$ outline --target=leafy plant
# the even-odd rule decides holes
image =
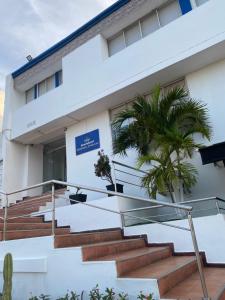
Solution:
[[[115,293],[113,289],[112,288],[110,289],[111,288],[106,288],[105,292],[106,294],[101,298],[104,300],[114,300],[115,298]]]
[[[137,299],[144,300],[154,300],[153,295],[154,294],[150,294],[146,295],[142,293],[144,292],[141,291],[137,298]]]
[[[50,300],[51,299],[49,295],[47,295],[41,294],[39,297],[39,299],[44,300]]]
[[[121,300],[128,300],[128,294],[123,293],[119,293],[118,295],[118,299]]]
[[[101,300],[103,296],[104,295],[100,293],[99,287],[97,284],[96,287],[91,290],[89,294],[90,300]]]
[[[71,291],[71,293],[70,300],[79,300],[80,296],[81,295],[77,295],[76,292]]]
[[[40,300],[38,299],[45,300],[49,300],[52,298],[48,295],[41,294],[39,297],[35,296],[32,296],[28,299],[31,300]]]
[[[95,174],[96,176],[101,178],[101,179],[109,181],[112,185],[113,183],[114,185],[111,173],[111,168],[109,158],[108,156],[104,154],[104,150],[100,150],[102,151],[98,151],[98,155],[99,157],[96,164],[94,164],[95,172]]]
[[[76,195],[81,194],[83,193],[79,191],[82,189],[78,188],[77,187],[76,194]]]
[[[152,168],[148,172],[142,179],[142,185],[147,188],[148,192],[151,197],[155,199],[157,193],[164,194],[169,193],[173,202],[176,202],[175,192],[179,187],[180,182],[180,178],[182,178],[183,184],[185,189],[188,190],[196,183],[197,179],[197,171],[195,167],[191,164],[186,162],[178,162],[177,159],[173,160],[171,159],[169,150],[163,152],[158,154],[150,154],[139,158],[139,166],[151,164]]]
[[[208,112],[206,106],[198,100],[192,99],[184,88],[176,87],[164,93],[160,86],[156,86],[151,92],[151,96],[148,100],[142,95],[138,96],[130,108],[127,108],[118,114],[113,122],[113,128],[115,133],[115,138],[113,144],[114,154],[127,155],[127,149],[134,149],[138,151],[139,167],[148,162],[153,163],[153,170],[150,168],[148,178],[143,179],[144,186],[150,191],[150,195],[156,196],[157,193],[164,192],[174,193],[175,188],[179,190],[181,199],[183,195],[183,186],[188,189],[197,182],[197,173],[195,168],[190,164],[186,164],[185,160],[192,157],[195,150],[203,146],[195,141],[196,134],[200,134],[203,138],[210,139],[211,135],[211,127],[209,123]],[[175,197],[171,197],[173,201]],[[166,172],[163,176],[163,171]]]
[[[56,300],[70,300],[68,292],[64,297],[61,297]]]

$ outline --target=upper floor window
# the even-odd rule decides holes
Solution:
[[[199,6],[205,3],[206,2],[210,1],[208,0],[195,0],[197,6]]]
[[[57,87],[62,84],[62,69],[51,76],[38,83],[34,86],[28,90],[26,92],[26,103],[30,102],[31,101],[53,89]]]
[[[116,35],[112,38],[108,40],[109,57],[116,53],[134,43],[137,41],[169,23],[182,15],[182,8],[177,0],[172,0],[168,4],[161,7],[152,12],[148,15],[126,28],[121,32]]]

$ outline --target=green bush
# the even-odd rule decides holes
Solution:
[[[90,300],[129,300],[128,294],[122,292],[117,295],[114,290],[113,288],[106,288],[105,292],[103,294],[100,290],[98,285],[96,285],[89,293],[88,295]],[[81,300],[84,298],[72,291],[69,293],[68,291],[65,296],[55,299],[58,300]],[[142,291],[137,295],[137,299],[142,300],[154,300],[153,295],[154,294],[145,294],[144,295]],[[36,296],[29,298],[29,300],[40,300],[38,299],[45,300],[49,300],[51,299],[49,295],[43,295],[43,294],[38,297]]]

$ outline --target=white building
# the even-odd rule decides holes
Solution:
[[[89,183],[94,186],[104,186],[104,182],[95,177],[93,165],[97,158],[97,149],[80,155],[76,155],[75,138],[94,130],[99,130],[99,147],[112,157],[111,118],[121,105],[125,105],[139,93],[146,93],[157,83],[166,85],[182,80],[189,90],[191,95],[207,103],[214,131],[212,144],[225,141],[223,129],[223,87],[222,80],[225,69],[225,56],[223,47],[225,22],[223,15],[224,2],[220,0],[205,1],[201,0],[182,1],[150,0],[123,0],[116,3],[98,16],[52,47],[7,77],[6,90],[6,99],[3,130],[8,133],[3,149],[4,165],[3,190],[10,191],[53,178],[84,184]],[[192,198],[198,198],[204,196],[224,196],[225,169],[209,165],[202,167],[200,155],[196,154],[196,161],[199,165],[199,183],[193,191]],[[135,167],[135,155],[130,154],[123,162]],[[125,185],[125,191],[129,192],[129,187]],[[122,158],[114,157],[117,161]]]
[[[166,88],[175,84],[185,85],[189,91],[190,96],[201,100],[207,104],[213,129],[213,138],[208,145],[221,143],[222,148],[215,162],[225,160],[223,144],[225,140],[225,122],[224,118],[225,104],[225,87],[224,83],[225,71],[225,0],[120,0],[70,35],[11,74],[7,77],[5,107],[3,129],[5,136],[3,143],[3,190],[9,192],[52,179],[105,189],[105,183],[94,175],[94,165],[100,148],[113,159],[135,168],[136,154],[131,150],[127,158],[113,157],[111,122],[116,113],[131,102],[137,94],[147,94],[155,84],[159,83]],[[200,154],[196,153],[194,160],[199,172],[198,183],[186,198],[193,199],[217,196],[225,199],[225,169],[221,163],[202,165]],[[200,249],[206,251],[208,260],[213,263],[225,263],[224,248],[225,242],[220,230],[224,224],[224,218],[219,214],[218,219],[208,219],[196,221]],[[58,221],[61,226],[70,225],[72,230],[81,231],[121,226],[117,218],[104,218],[103,214],[97,215],[96,210],[88,219],[86,211],[62,208],[57,214]],[[154,243],[170,242],[173,231],[160,231],[155,223],[151,232]],[[176,251],[193,251],[190,239],[182,234],[176,235],[174,242]],[[145,192],[134,185],[124,183],[125,194],[144,196]],[[48,239],[47,245],[41,242],[35,249],[34,257],[46,256],[45,246],[50,248]],[[132,207],[121,201],[113,203],[108,199],[105,207],[125,209]],[[54,270],[57,254],[61,260],[68,255],[72,257],[72,252],[61,252],[50,257],[50,265]],[[150,234],[150,229],[130,227],[126,232],[128,235],[146,233]],[[97,200],[94,202],[103,205],[105,200],[99,200],[99,194],[88,191],[88,200]],[[35,259],[27,252],[14,252],[19,259]],[[214,237],[214,243],[209,242],[208,237],[201,234],[207,223],[207,229]],[[98,267],[97,262],[93,270],[108,274],[110,265]],[[39,194],[41,190],[30,190],[22,193],[19,198]],[[117,173],[116,178],[130,183],[130,175]],[[38,261],[29,261],[24,267],[29,274],[29,264],[38,270]],[[132,288],[129,282],[112,282],[122,288]],[[17,244],[19,250],[24,246],[15,242],[5,248],[12,251]],[[54,292],[56,279],[53,275],[48,286]],[[88,150],[80,144],[87,143],[94,139]],[[40,261],[40,268],[45,274],[45,261]],[[37,286],[43,287],[41,274]],[[140,281],[141,287],[146,288],[147,283]],[[33,246],[26,241],[27,250]],[[92,284],[88,274],[88,286]],[[18,200],[18,195],[9,201]],[[20,270],[21,260],[16,267]],[[50,220],[52,216],[46,215],[46,219]],[[214,245],[217,250],[216,255],[213,251]],[[69,266],[69,258],[64,264]],[[82,215],[86,218],[82,223]]]

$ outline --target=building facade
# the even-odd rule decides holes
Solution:
[[[99,149],[103,149],[111,158],[131,166],[136,166],[136,152],[130,151],[126,157],[113,156],[111,122],[115,114],[122,108],[131,103],[137,94],[148,94],[152,87],[159,83],[166,88],[176,84],[184,85],[188,89],[191,96],[201,100],[207,104],[213,129],[213,138],[208,144],[219,143],[225,141],[224,125],[225,93],[223,79],[225,75],[225,2],[221,0],[120,0],[66,38],[11,74],[7,78],[5,107],[3,129],[5,133],[3,143],[3,190],[8,192],[51,179],[99,187],[104,187],[105,183],[95,176],[94,167]],[[191,199],[212,196],[224,197],[225,191],[225,168],[219,164],[202,165],[200,154],[196,153],[194,163],[198,166],[199,176],[198,184],[187,197]],[[125,185],[125,193],[139,194],[145,192],[131,185]],[[88,199],[95,199],[98,195],[90,195]],[[29,195],[41,191],[31,191]],[[89,149],[88,142],[92,142]]]

